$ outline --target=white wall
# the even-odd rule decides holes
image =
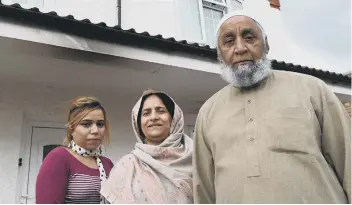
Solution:
[[[243,9],[242,5],[243,1],[244,0],[230,0],[226,1],[228,2],[228,11],[238,10]]]
[[[54,11],[58,13],[58,15],[62,16],[73,15],[76,19],[80,20],[87,19],[91,20],[91,22],[96,23],[104,22],[110,26],[114,26],[118,24],[117,0],[103,0],[99,1],[95,0],[3,0],[2,2],[5,4],[19,3],[22,7],[27,8],[37,7],[43,12],[47,12]]]
[[[138,32],[142,32],[146,31],[153,35],[161,34],[165,38],[173,37],[179,40],[186,40],[192,42],[204,43],[202,34],[200,8],[201,0],[121,0],[121,22],[122,28],[127,29],[134,28]],[[3,0],[3,4],[8,4],[19,3],[22,7],[27,8],[37,7],[43,12],[55,11],[61,16],[73,15],[77,20],[88,19],[95,23],[105,22],[109,26],[114,26],[118,24],[118,19],[117,0],[104,0],[100,1],[92,0],[10,0]],[[231,10],[242,8],[238,0],[228,0],[228,9]]]
[[[192,0],[182,1],[181,4],[177,3],[180,0],[121,0],[122,16],[122,28],[127,29],[133,28],[140,32],[147,31],[154,35],[161,34],[165,37],[175,37],[180,39],[184,39],[188,36],[192,38],[192,40],[201,40],[201,35],[194,35],[194,27],[198,27],[197,33],[201,33],[200,20],[195,26],[187,27],[187,25],[197,19],[199,20],[199,14],[197,15],[196,11],[189,11],[187,2],[193,2],[197,5],[199,0]],[[22,7],[27,8],[38,7],[41,11],[46,12],[55,11],[61,16],[73,15],[77,20],[88,19],[95,23],[104,22],[109,26],[114,26],[118,24],[118,19],[117,0],[104,0],[100,1],[94,0],[20,0],[3,0],[3,4],[8,4],[19,3]],[[185,32],[189,32],[189,35],[181,35],[183,27]],[[191,28],[193,32],[187,31]],[[186,19],[181,18],[186,15]]]
[[[0,104],[0,163],[0,204],[9,203],[15,203],[15,200],[18,170],[18,159],[20,154],[21,138],[22,131],[23,113],[20,108],[7,105]]]
[[[196,42],[202,42],[202,37],[199,10],[199,0],[189,0],[185,1],[175,0],[122,0],[122,28],[127,29],[134,28],[138,32],[142,32],[146,31],[153,35],[161,34],[164,38],[173,37],[179,40],[186,40]]]
[[[122,0],[122,27],[125,29],[133,28],[140,32],[147,31],[153,35],[161,34],[165,37],[174,37],[178,40],[186,40],[192,42],[204,43],[202,34],[201,17],[202,9],[200,9],[202,0]],[[228,9],[229,11],[242,8],[241,3],[237,0],[228,0]]]
[[[176,36],[177,32],[176,28],[177,22],[175,1],[173,0],[166,1],[156,0],[129,0],[127,1],[122,1],[122,27],[126,29],[133,28],[140,32],[147,31],[154,35],[161,34],[167,37],[171,37]]]

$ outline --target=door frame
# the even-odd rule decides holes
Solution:
[[[22,197],[23,196],[27,195],[28,189],[29,172],[30,166],[30,162],[31,152],[33,129],[36,128],[40,128],[65,129],[65,123],[61,122],[40,121],[28,120],[30,121],[25,121],[24,124],[22,135],[20,153],[19,158],[22,158],[22,166],[19,166],[18,169],[17,183],[16,196],[15,203],[20,204],[24,203],[23,204],[27,202],[26,198]]]

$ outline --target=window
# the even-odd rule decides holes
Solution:
[[[178,29],[180,33],[178,35],[179,39],[185,39],[191,42],[202,42],[203,38],[203,34],[202,31],[200,13],[199,0],[176,0],[175,2],[178,8],[177,10],[178,12],[176,15],[180,18],[180,22],[179,27]]]
[[[205,30],[206,42],[208,45],[215,46],[216,44],[216,36],[215,34],[217,25],[223,16],[223,11],[213,9],[211,8],[205,7],[203,8],[204,14],[204,24]]]
[[[243,0],[198,0],[199,2],[199,8],[200,12],[199,13],[201,21],[202,39],[201,43],[208,45],[212,47],[216,47],[216,29],[219,22],[224,15],[228,12],[234,10],[241,10],[242,6]]]
[[[44,159],[49,153],[50,152],[57,147],[62,146],[60,145],[45,145],[43,148],[43,161]]]
[[[226,1],[224,0],[202,0],[204,5],[208,4],[212,4],[213,6],[222,7],[226,7]]]
[[[215,47],[216,45],[216,36],[215,34],[217,25],[223,16],[227,11],[227,6],[225,1],[223,0],[202,0],[202,14],[201,12],[202,20],[203,34],[204,38],[203,39],[204,43],[211,46],[211,47]]]

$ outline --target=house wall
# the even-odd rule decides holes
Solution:
[[[58,15],[62,16],[73,15],[77,20],[89,19],[91,22],[96,23],[104,22],[110,26],[114,26],[118,24],[117,0],[105,0],[101,1],[91,0],[73,0],[75,1],[67,0],[3,0],[2,3],[7,4],[19,3],[22,7],[27,8],[37,7],[43,12],[55,11]]]
[[[140,32],[146,31],[154,35],[161,34],[166,38],[169,37],[173,37],[179,40],[184,40],[201,43],[205,43],[204,38],[205,33],[202,33],[202,29],[205,29],[201,22],[202,22],[203,15],[202,0],[188,0],[186,1],[176,0],[122,0],[122,28],[126,29],[133,28]],[[229,11],[242,8],[242,1],[236,0],[227,0],[227,10]]]
[[[142,32],[147,31],[154,35],[161,34],[166,37],[177,37],[177,29],[179,22],[176,12],[178,8],[175,0],[164,1],[148,0],[141,1],[139,0],[132,0],[124,1],[122,0],[122,27],[125,29],[133,28],[137,30],[137,32]],[[196,0],[188,0],[191,1],[198,1]]]
[[[20,153],[21,140],[23,119],[23,112],[20,108],[9,105],[0,104],[0,164],[0,180],[1,184],[0,189],[0,204],[9,203],[15,203],[16,187],[17,180],[18,176],[18,160]]]
[[[160,34],[166,37],[175,37],[176,39],[204,43],[202,35],[201,16],[199,8],[202,0],[189,0],[185,1],[175,0],[121,0],[121,24],[122,28],[127,29],[133,28],[140,32],[146,31],[154,35]],[[102,1],[90,0],[77,0],[73,1],[69,0],[3,0],[2,3],[7,4],[12,4],[17,3],[26,8],[38,7],[43,12],[55,11],[58,15],[63,16],[72,15],[79,20],[88,19],[94,23],[104,22],[109,26],[113,26],[118,25],[118,17],[117,0],[106,0]],[[232,10],[242,8],[240,0],[228,0],[228,10]]]

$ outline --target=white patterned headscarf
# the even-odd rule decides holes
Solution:
[[[137,140],[135,147],[131,154],[126,155],[119,160],[111,171],[109,178],[103,186],[101,192],[104,197],[111,203],[155,203],[160,204],[169,203],[176,204],[183,203],[181,204],[193,203],[192,180],[192,162],[193,140],[183,133],[184,122],[183,113],[179,106],[175,103],[173,99],[167,95],[174,103],[174,114],[172,120],[170,131],[170,135],[159,145],[155,145],[145,144],[137,123],[138,113],[140,109],[143,96],[155,93],[166,93],[149,90],[144,92],[142,96],[132,110],[132,124]]]

